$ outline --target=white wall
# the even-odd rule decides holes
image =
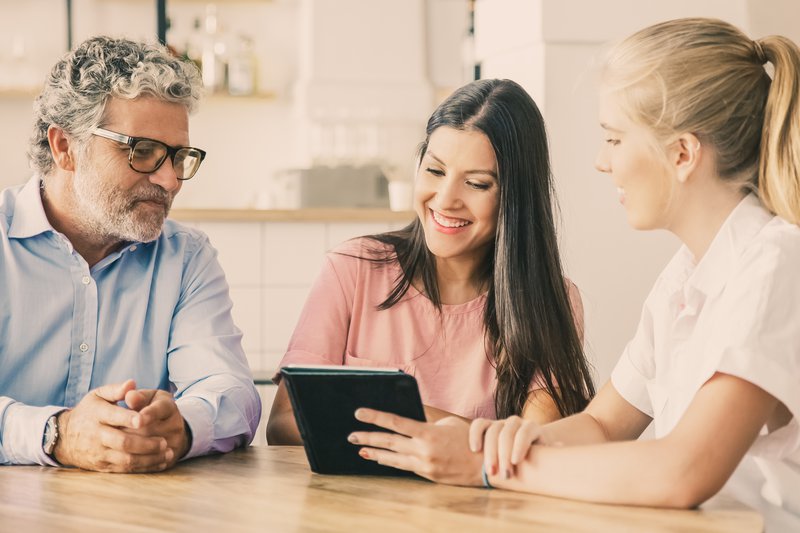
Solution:
[[[609,178],[593,169],[593,160],[602,139],[595,107],[594,71],[604,46],[650,24],[669,19],[690,16],[716,17],[732,22],[755,37],[771,33],[783,33],[797,41],[800,33],[800,2],[788,0],[751,1],[741,0],[674,0],[670,2],[641,2],[634,0],[607,0],[603,2],[584,0],[478,0],[476,8],[476,46],[484,77],[505,77],[517,80],[529,91],[540,106],[548,127],[552,161],[563,217],[561,236],[562,251],[568,273],[582,290],[586,312],[587,351],[594,364],[599,385],[605,381],[628,340],[634,334],[642,304],[658,273],[679,245],[677,239],[664,232],[635,232],[627,226],[623,208],[618,204],[616,191]]]
[[[54,2],[50,0],[29,0],[25,2],[10,0],[0,0],[0,159],[2,166],[0,177],[0,187],[23,182],[29,175],[26,153],[32,122],[32,107],[35,88],[39,88],[50,68],[66,47],[65,2]],[[39,15],[44,12],[48,13],[47,18]]]

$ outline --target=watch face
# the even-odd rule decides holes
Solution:
[[[47,421],[45,428],[43,439],[43,450],[48,455],[52,455],[57,441],[58,436],[57,419],[56,415],[52,415]]]

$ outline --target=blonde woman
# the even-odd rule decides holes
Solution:
[[[401,433],[356,433],[351,438],[363,446],[362,455],[379,462],[414,471],[432,479],[456,484],[492,486],[597,502],[691,508],[717,493],[747,454],[756,458],[762,475],[745,488],[755,499],[764,494],[777,508],[800,514],[800,229],[800,52],[795,44],[780,35],[754,41],[726,22],[709,19],[682,19],[648,27],[613,48],[602,75],[600,118],[606,136],[595,165],[612,179],[631,226],[639,230],[668,229],[685,243],[657,280],[644,305],[640,324],[607,383],[583,412],[543,426],[514,416],[500,421],[474,420],[470,428],[452,419],[430,426],[361,409],[356,417]],[[635,440],[655,420],[655,440]],[[769,62],[775,70],[771,78],[764,66]]]

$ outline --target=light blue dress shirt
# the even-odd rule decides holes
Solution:
[[[179,410],[191,429],[193,441],[186,458],[217,451],[224,452],[251,442],[260,419],[261,403],[241,346],[241,332],[232,322],[229,289],[215,252],[204,233],[167,220],[158,239],[147,243],[130,243],[90,268],[65,237],[49,224],[42,205],[39,180],[36,176],[26,184],[0,192],[0,464],[55,464],[42,450],[42,438],[46,419],[65,407],[74,407],[87,392],[102,385],[135,379],[138,388],[157,388],[174,393]]]

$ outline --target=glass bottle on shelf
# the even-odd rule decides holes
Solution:
[[[253,40],[248,36],[239,33],[236,43],[235,48],[228,61],[228,91],[230,95],[241,96],[251,95],[255,92],[256,62],[253,49]]]
[[[216,4],[207,4],[206,11],[201,61],[202,65],[202,76],[204,85],[209,92],[220,92],[226,89],[226,64],[225,60],[226,48],[225,40],[218,23],[217,8]]]
[[[202,22],[200,17],[195,17],[193,21],[192,29],[186,41],[186,44],[184,50],[184,58],[193,62],[202,70],[202,65],[203,43],[204,35],[202,29]]]
[[[476,80],[481,79],[480,64],[476,62],[475,45],[475,30],[474,26],[475,18],[475,0],[468,0],[467,26],[465,36],[463,37],[461,46],[463,82],[466,83]]]

